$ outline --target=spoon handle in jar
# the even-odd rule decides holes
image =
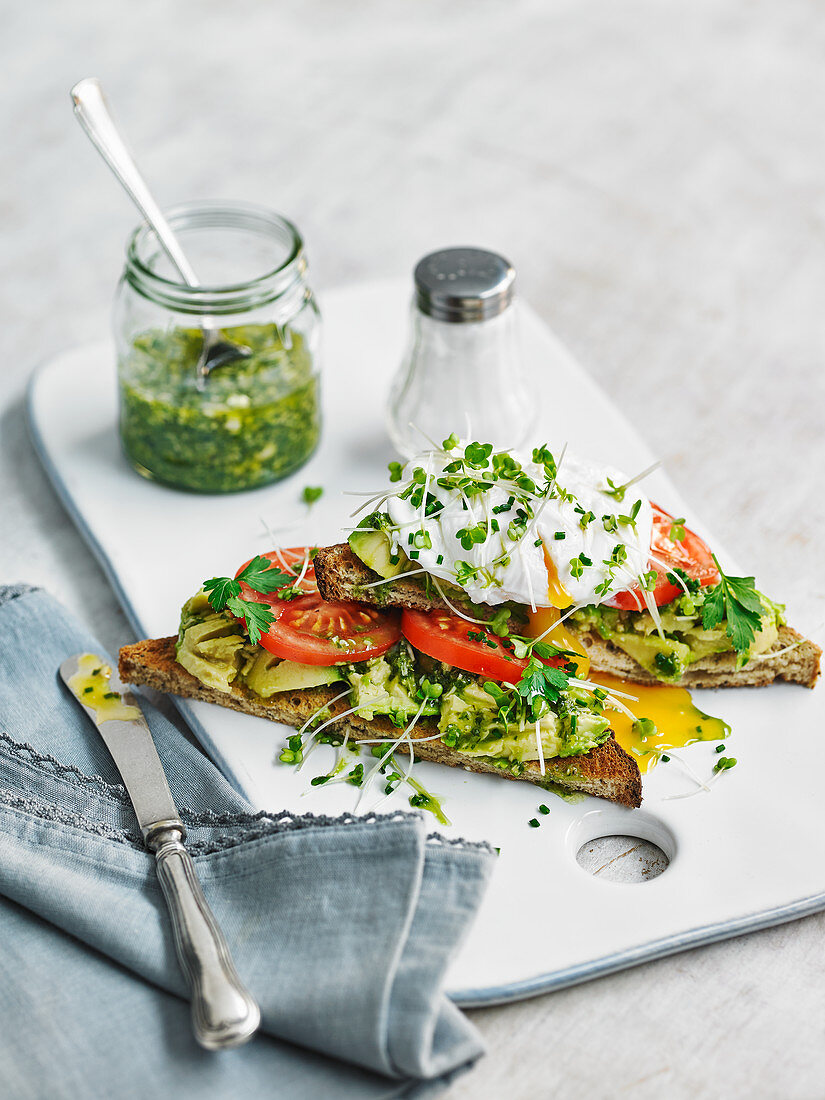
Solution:
[[[201,283],[182,250],[170,226],[152,195],[113,120],[99,81],[95,78],[85,78],[72,87],[71,94],[75,114],[92,142],[153,230],[170,260],[186,284],[197,288]]]

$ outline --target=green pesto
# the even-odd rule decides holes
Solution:
[[[410,805],[416,808],[422,809],[432,814],[441,825],[450,825],[452,821],[445,815],[441,800],[425,788],[410,775],[405,782],[417,792],[409,798]]]
[[[139,472],[171,486],[199,492],[228,492],[253,488],[278,480],[301,466],[313,452],[321,435],[317,371],[301,334],[293,331],[285,345],[282,332],[274,325],[249,325],[222,329],[222,337],[250,348],[253,355],[219,368],[207,377],[204,391],[198,390],[195,368],[202,345],[201,329],[152,330],[139,334],[120,362],[120,433],[125,453]]]

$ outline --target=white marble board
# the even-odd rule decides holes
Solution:
[[[695,693],[698,706],[732,723],[729,747],[740,763],[707,793],[671,802],[666,796],[690,791],[694,785],[678,768],[661,766],[644,780],[644,807],[633,812],[593,799],[571,805],[526,785],[427,764],[416,765],[422,782],[441,796],[452,823],[445,835],[487,839],[501,849],[500,861],[483,908],[448,976],[448,989],[461,1004],[490,1004],[529,996],[655,957],[825,909],[825,850],[819,781],[825,767],[823,691],[781,684],[767,689]],[[382,424],[386,393],[404,343],[409,286],[395,281],[360,285],[329,293],[322,303],[325,322],[324,436],[319,450],[302,472],[275,487],[229,496],[195,496],[165,489],[136,476],[120,454],[116,431],[116,391],[113,349],[107,341],[69,351],[41,365],[30,384],[29,419],[36,447],[60,496],[109,577],[139,636],[173,634],[180,605],[204,577],[234,571],[238,563],[271,545],[264,522],[288,544],[337,541],[355,502],[342,491],[382,485],[391,450]],[[286,728],[206,704],[181,702],[180,708],[205,748],[239,790],[258,807],[330,814],[353,809],[358,792],[347,786],[310,788],[309,778],[329,766],[320,749],[302,774],[276,762]],[[542,438],[558,448],[563,442],[634,472],[653,460],[644,442],[529,308],[522,307],[524,350],[543,404]],[[606,834],[631,834],[660,844],[672,862],[663,875],[644,883],[609,883],[589,875],[575,861],[580,844]],[[659,471],[647,483],[652,496],[707,536],[700,520]],[[712,774],[713,745],[699,744],[684,751],[684,757],[703,778]],[[324,497],[309,513],[299,500],[304,484],[324,485]],[[542,800],[552,806],[538,830],[527,825]],[[406,807],[405,796],[397,793],[382,809]]]

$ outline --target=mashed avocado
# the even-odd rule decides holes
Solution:
[[[506,759],[521,762],[539,759],[535,722],[507,723],[502,721],[495,701],[478,682],[448,690],[442,702],[439,726],[445,744],[469,755]],[[544,757],[576,755],[588,751],[608,738],[610,734],[608,719],[590,708],[591,696],[572,690],[567,703],[556,714],[548,708],[539,720],[539,733]]]
[[[204,685],[225,693],[239,686],[265,700],[280,691],[300,690],[343,680],[350,685],[350,703],[364,719],[387,716],[395,727],[404,728],[414,717],[436,719],[444,744],[470,756],[496,759],[520,768],[527,761],[539,759],[535,722],[524,720],[504,722],[497,704],[477,677],[418,655],[404,639],[381,657],[363,662],[330,666],[311,666],[280,660],[260,646],[250,644],[238,621],[229,612],[214,612],[203,590],[183,606],[176,655],[180,664]],[[611,733],[599,699],[577,688],[561,695],[556,711],[546,707],[538,720],[543,755],[547,758],[583,754],[607,739]]]
[[[660,636],[649,611],[626,611],[600,605],[585,607],[573,614],[572,621],[582,630],[594,632],[624,651],[640,665],[663,682],[677,682],[693,662],[717,653],[731,653],[733,648],[726,631],[727,623],[724,619],[714,629],[705,629],[702,624],[703,589],[680,597],[659,609],[664,638]],[[738,657],[738,665],[743,665],[753,656],[769,650],[777,640],[784,608],[760,594],[763,606],[761,630],[756,633],[749,652]]]
[[[228,611],[216,612],[212,608],[204,591],[200,591],[183,605],[175,656],[181,665],[206,686],[225,693],[229,692],[233,684],[242,684],[255,694],[265,699],[280,691],[299,690],[339,681],[342,677],[340,666],[311,666],[280,659],[258,645],[251,645],[238,621]]]
[[[217,612],[213,610],[204,592],[200,591],[183,605],[175,657],[182,666],[204,685],[219,691],[228,693],[246,659],[249,642],[237,621],[227,612]]]
[[[377,715],[387,716],[397,728],[404,727],[421,710],[421,717],[430,717],[439,714],[438,699],[428,700],[421,709],[423,700],[416,697],[419,690],[419,683],[416,675],[414,653],[406,642],[402,641],[398,646],[381,657],[345,667],[344,674],[351,687],[351,700],[361,717],[371,720]]]

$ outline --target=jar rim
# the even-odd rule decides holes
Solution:
[[[135,228],[127,239],[125,276],[136,290],[158,303],[189,312],[206,313],[224,313],[257,307],[282,296],[296,285],[303,283],[307,267],[303,239],[294,223],[282,215],[258,204],[230,201],[193,201],[176,205],[163,212],[173,229],[239,228],[272,236],[279,235],[286,245],[287,256],[280,264],[250,279],[223,285],[204,284],[193,288],[180,281],[156,273],[143,258],[142,251],[150,240],[157,244],[159,252],[164,252],[153,229],[145,221]]]

